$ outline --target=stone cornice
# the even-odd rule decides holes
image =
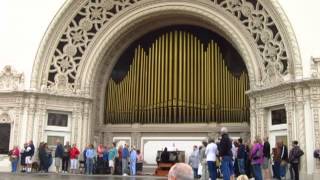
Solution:
[[[284,82],[278,85],[274,86],[270,86],[265,88],[250,90],[246,92],[247,95],[252,96],[257,96],[267,94],[272,94],[272,93],[280,91],[293,89],[297,87],[303,87],[308,88],[312,86],[314,87],[315,86],[320,87],[320,79],[316,79],[308,78],[309,79],[305,79],[290,81]]]
[[[161,133],[167,132],[176,133],[187,133],[191,132],[193,133],[200,132],[198,133],[208,132],[206,133],[215,132],[219,132],[222,126],[223,127],[227,127],[230,133],[235,132],[248,132],[249,130],[249,125],[246,123],[228,123],[230,124],[203,123],[197,124],[199,123],[195,124],[135,124],[115,125],[109,124],[101,126],[101,125],[95,127],[96,130],[103,132],[121,133],[132,132],[152,133],[156,132]]]
[[[35,91],[28,91],[24,90],[26,91],[0,91],[0,98],[4,96],[7,97],[11,97],[24,96],[22,97],[29,96],[36,96],[40,98],[65,98],[67,102],[69,100],[86,101],[90,101],[90,103],[93,99],[94,98],[80,96],[68,95],[53,94],[41,92]]]

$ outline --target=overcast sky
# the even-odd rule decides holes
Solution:
[[[23,71],[25,73],[26,85],[28,88],[34,59],[41,40],[54,16],[62,5],[65,0],[0,0],[1,3],[0,8],[0,70],[2,70],[4,65],[13,65],[19,72]],[[308,65],[311,56],[320,57],[320,25],[319,21],[320,15],[320,0],[307,0],[303,1],[299,0],[279,0],[290,20],[292,24],[298,40],[302,58],[304,61],[305,70],[308,69]]]

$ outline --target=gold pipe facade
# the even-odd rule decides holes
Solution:
[[[191,33],[183,31],[173,31],[162,35],[158,37],[147,51],[140,46],[136,46],[132,62],[126,75],[121,81],[116,82],[111,78],[107,85],[105,108],[105,123],[117,124],[140,123],[152,123],[156,124],[165,123],[206,123],[215,122],[220,123],[245,122],[249,122],[249,102],[245,92],[249,88],[248,74],[244,71],[239,75],[235,75],[230,71],[223,58],[221,50],[218,44],[212,40],[204,45],[199,39]]]

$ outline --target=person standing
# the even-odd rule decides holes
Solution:
[[[289,171],[290,169],[290,176],[291,180],[299,180],[299,171],[300,157],[305,154],[304,153],[300,148],[298,144],[298,141],[293,141],[292,148],[290,151],[289,156],[289,160],[290,166]]]
[[[32,170],[32,157],[34,156],[35,148],[35,147],[32,140],[30,140],[28,144],[28,146],[26,150],[26,157],[27,171],[29,174]]]
[[[264,138],[263,151],[263,157],[264,157],[262,166],[264,177],[264,179],[271,179],[270,170],[269,168],[270,164],[271,152],[270,143],[268,141],[268,137],[266,137]]]
[[[59,139],[58,138],[56,142],[55,157],[55,161],[56,173],[59,173],[60,172],[60,168],[62,163],[62,159],[64,151],[64,149]]]
[[[27,152],[26,152],[28,145],[28,143],[24,143],[24,146],[21,150],[21,154],[20,152],[21,156],[20,164],[21,166],[21,172],[26,172],[26,158]]]
[[[87,173],[86,171],[87,175],[92,175],[93,173],[93,166],[95,154],[94,148],[92,144],[90,144],[88,149],[86,151],[86,159]]]
[[[97,157],[96,168],[96,172],[99,174],[103,174],[104,168],[104,164],[103,157],[104,149],[103,144],[99,144],[97,148]]]
[[[287,166],[288,162],[288,149],[286,145],[284,144],[282,140],[280,140],[280,143],[279,141],[281,151],[280,156],[281,160],[280,167],[280,177],[281,179],[285,179],[286,175]]]
[[[192,168],[194,172],[194,178],[197,178],[198,176],[199,159],[199,151],[196,145],[193,146],[193,151],[190,156],[189,159],[189,164]]]
[[[216,144],[215,144],[213,139],[209,139],[209,143],[206,148],[205,155],[206,153],[206,159],[208,167],[209,175],[211,180],[216,180],[217,176],[216,161],[217,156],[218,152],[218,148]]]
[[[208,169],[206,155],[205,151],[206,153],[207,142],[205,141],[202,142],[202,147],[199,154],[201,155],[199,155],[200,157],[200,161],[202,168],[201,180],[208,180],[209,178],[208,173]]]
[[[128,168],[128,164],[129,156],[130,156],[128,148],[129,148],[128,144],[125,144],[122,150],[122,175],[125,176],[127,175]]]
[[[130,174],[131,176],[135,176],[136,174],[136,168],[137,158],[137,154],[135,149],[136,148],[132,146],[132,148],[130,154]]]
[[[70,169],[71,173],[74,173],[75,175],[76,171],[78,164],[78,159],[80,152],[76,146],[76,144],[73,144],[72,148],[70,150],[70,160],[71,164]]]
[[[238,140],[239,145],[237,153],[237,161],[239,172],[242,175],[246,174],[245,173],[245,157],[246,153],[245,146],[243,143],[243,141],[240,137]]]
[[[108,159],[109,153],[108,146],[105,146],[103,153],[103,162],[104,172],[105,174],[109,172],[108,170],[109,168],[109,164]]]
[[[12,170],[11,171],[12,173],[16,173],[17,171],[18,162],[19,162],[20,151],[18,147],[19,146],[14,146],[12,150],[10,150],[10,158]]]
[[[70,151],[71,147],[68,141],[67,141],[63,149],[64,150],[62,160],[62,171],[63,173],[67,173],[68,171],[70,159]]]
[[[136,164],[137,169],[137,173],[138,175],[142,175],[143,173],[142,174],[143,168],[143,157],[141,152],[138,148],[137,153],[137,166]]]
[[[222,160],[221,168],[222,168],[223,179],[226,180],[230,180],[230,178],[233,178],[234,172],[232,159],[233,155],[231,150],[232,148],[232,143],[230,137],[229,139],[228,131],[226,127],[222,127],[221,130],[221,139],[219,149],[219,155],[221,156]]]
[[[110,150],[109,151],[108,157],[109,161],[109,165],[111,173],[112,174],[114,174],[115,170],[115,159],[117,155],[116,143],[112,143],[112,146]]]
[[[253,175],[254,173],[255,180],[263,180],[261,169],[261,165],[263,162],[263,146],[260,137],[257,136],[254,142],[254,144],[251,151],[251,162],[253,170]]]

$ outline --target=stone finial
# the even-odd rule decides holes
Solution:
[[[15,70],[9,65],[6,65],[0,74],[0,90],[23,90],[24,86],[24,75],[23,73],[19,73]]]
[[[320,57],[317,58],[311,57],[312,61],[311,70],[311,76],[314,78],[320,78]]]

